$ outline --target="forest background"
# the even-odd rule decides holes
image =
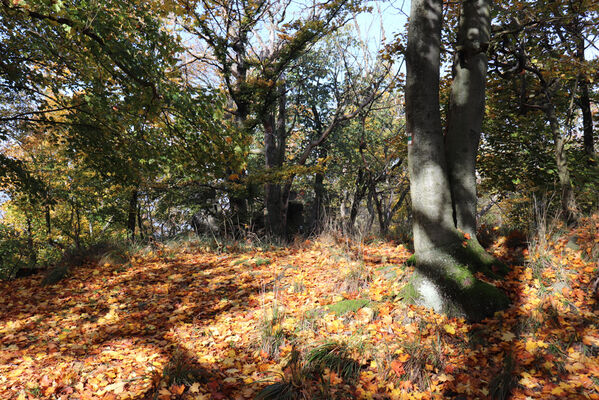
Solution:
[[[50,355],[52,345],[42,333],[29,336],[15,333],[34,325],[37,304],[83,296],[76,285],[102,279],[93,292],[107,294],[114,291],[103,286],[111,274],[133,274],[150,286],[155,279],[192,285],[203,272],[185,270],[187,263],[234,274],[273,274],[273,283],[262,283],[262,321],[256,321],[259,337],[257,346],[221,349],[223,360],[205,362],[216,376],[239,379],[230,351],[247,356],[245,378],[253,381],[278,364],[285,385],[266,386],[277,398],[290,387],[302,387],[288,398],[438,394],[443,397],[459,396],[458,393],[506,399],[514,391],[544,397],[599,392],[599,369],[588,359],[570,359],[572,353],[591,359],[599,349],[595,318],[599,252],[597,131],[599,66],[597,45],[599,2],[594,0],[418,0],[412,3],[411,39],[407,33],[410,2],[327,0],[326,2],[253,0],[116,1],[0,0],[0,275],[6,292],[21,288],[17,301],[3,295],[7,355],[24,342],[38,343]],[[422,200],[428,194],[414,176],[432,165],[416,158],[414,149],[422,144],[414,117],[414,65],[431,55],[410,45],[428,37],[417,35],[420,5],[432,9],[439,36],[436,73],[425,75],[434,85],[425,85],[416,97],[432,87],[438,113],[440,148],[451,143],[451,116],[456,110],[455,83],[470,59],[484,57],[486,91],[478,102],[482,126],[476,129],[473,226],[463,226],[455,185],[449,195],[449,214],[439,216],[434,226],[450,221],[446,232],[457,247],[430,262],[417,230],[424,225]],[[169,343],[160,372],[112,382],[89,380],[85,387],[56,378],[10,387],[13,377],[0,381],[15,397],[56,397],[62,391],[117,396],[249,398],[265,386],[246,388],[238,383],[226,386],[207,376],[172,378],[173,370],[188,368],[193,375],[198,360]],[[299,306],[280,309],[279,278],[285,279],[285,268],[307,268],[285,288],[300,297],[311,284],[322,292],[341,290],[337,297],[311,298],[341,319],[328,318],[322,328],[327,333],[357,332],[347,317],[348,312],[379,334],[397,324],[398,332],[425,331],[431,348],[418,348],[413,341],[386,345],[393,351],[382,356],[346,349],[347,338],[304,350],[308,342],[294,339],[287,318],[303,321],[318,314]],[[501,309],[487,339],[500,381],[485,377],[471,394],[466,372],[453,374],[458,359],[448,361],[439,348],[456,345],[450,336],[479,329],[465,321],[477,322]],[[193,292],[200,297],[174,303],[191,304],[196,322],[214,317],[199,311],[201,302],[230,304],[246,289],[226,285],[213,293]],[[578,327],[569,344],[558,343],[553,358],[531,357],[552,342],[537,329],[553,318],[564,327]],[[144,327],[117,324],[129,336],[134,328],[161,341],[172,333],[170,310],[156,309]],[[103,324],[118,314],[86,304],[86,324]],[[373,387],[365,381],[364,366],[351,362],[358,352],[382,378]],[[479,26],[467,28],[472,7],[489,23],[489,40],[472,33],[486,30]],[[439,261],[447,254],[477,268],[457,273]],[[429,277],[420,281],[430,265],[464,287],[457,288]],[[431,279],[451,301],[447,309],[427,289]],[[437,331],[427,308],[408,308],[404,301],[445,313]],[[19,363],[1,353],[4,368],[31,361],[25,349]],[[337,258],[340,247],[348,264],[329,265],[322,258]],[[25,307],[27,315],[10,320],[28,298],[39,299]],[[521,321],[530,304],[540,305],[542,318],[534,313]],[[59,343],[69,340],[70,327],[54,333]],[[563,363],[544,370],[536,365],[557,359]],[[209,288],[221,281],[220,274],[202,282]],[[518,341],[515,354],[500,343]],[[159,284],[150,292],[162,299],[164,288]],[[558,305],[547,299],[574,296]],[[90,349],[106,342],[90,337]],[[54,298],[41,301],[45,287]],[[126,310],[134,300],[118,299]],[[252,294],[247,300],[252,307],[259,302]],[[464,362],[472,370],[481,364]]]
[[[7,2],[3,5],[2,134],[3,249],[10,247],[0,269],[7,276],[24,267],[49,266],[67,249],[128,236],[130,240],[166,239],[192,230],[212,236],[237,238],[268,235],[283,240],[319,232],[328,223],[350,232],[409,240],[411,221],[403,88],[407,3],[341,3],[332,5],[284,3],[150,3],[139,10],[132,5]],[[529,230],[534,199],[550,204],[559,201],[564,188],[575,192],[579,212],[588,212],[596,206],[593,117],[596,92],[595,2],[503,2],[495,3],[485,123],[477,165],[481,221]],[[444,11],[442,112],[446,119],[459,4],[448,3]],[[546,102],[553,108],[551,116],[544,110]]]

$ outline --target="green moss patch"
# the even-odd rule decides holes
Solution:
[[[336,315],[341,315],[345,314],[349,312],[355,312],[369,304],[371,300],[363,299],[353,299],[349,300],[343,300],[331,305],[327,306],[328,310],[335,312]]]

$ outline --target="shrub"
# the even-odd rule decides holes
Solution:
[[[14,278],[18,270],[27,267],[31,258],[27,248],[26,240],[19,234],[19,232],[9,226],[0,223],[0,279],[9,279]]]

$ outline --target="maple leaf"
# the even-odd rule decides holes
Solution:
[[[390,365],[392,369],[398,377],[401,377],[405,372],[403,365],[404,363],[397,360],[393,360],[390,364]]]
[[[185,385],[181,384],[182,385],[172,385],[169,389],[169,391],[173,394],[178,395],[182,395],[185,390]]]
[[[190,386],[189,391],[192,393],[199,393],[200,384],[197,381]]]
[[[448,375],[444,373],[443,373],[436,378],[441,382],[453,381],[455,379],[452,375]]]
[[[533,353],[536,349],[538,346],[536,341],[530,339],[526,341],[525,347],[527,352],[528,351],[529,353]]]

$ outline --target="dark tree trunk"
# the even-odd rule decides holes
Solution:
[[[51,236],[51,215],[50,210],[51,212],[50,206],[51,205],[47,204],[45,206],[45,217],[46,227],[48,238],[48,240],[52,241]]]
[[[27,245],[29,256],[29,268],[34,268],[37,264],[37,253],[35,247],[33,236],[32,225],[31,217],[27,216],[26,222],[27,224]]]
[[[456,143],[461,140],[464,146],[478,146],[470,131],[482,116],[469,114],[456,105],[452,107],[452,113],[465,113],[463,118],[472,119],[462,129],[455,120],[451,125],[452,135],[448,140],[453,150],[446,149],[441,123],[439,96],[439,79],[441,35],[443,0],[413,0],[411,4],[411,17],[408,31],[406,97],[406,115],[408,136],[412,137],[408,149],[412,207],[414,218],[413,228],[416,265],[416,270],[411,284],[417,294],[414,300],[441,312],[463,315],[472,320],[479,320],[508,305],[507,297],[495,287],[479,280],[474,276],[474,272],[481,269],[491,275],[490,266],[477,248],[463,247],[464,236],[458,231],[454,218],[454,199],[452,195],[461,191],[453,190],[447,162],[449,152],[459,150]],[[486,64],[486,60],[477,60],[483,55],[482,50],[488,41],[489,23],[489,0],[464,0],[459,32],[468,32],[467,37],[460,33],[461,47],[459,51],[466,62],[458,67],[466,69],[477,69]],[[470,95],[480,100],[481,96],[476,90],[484,90],[484,86],[474,84],[473,80],[457,77],[466,72],[468,77],[482,72],[458,71],[456,75],[458,88],[452,89],[452,99],[468,104]],[[460,164],[451,153],[454,182],[456,186],[474,181],[474,177],[464,175],[475,172],[468,163]],[[476,155],[477,149],[468,148],[464,153]],[[464,214],[471,208],[463,206]],[[466,190],[468,197],[472,194],[470,190]],[[484,108],[476,106],[480,113]]]
[[[81,226],[80,221],[80,213],[79,208],[75,206],[75,215],[76,219],[75,230],[75,243],[78,250],[81,246],[80,235]]]
[[[138,190],[134,189],[131,194],[129,205],[127,227],[129,232],[130,240],[133,241],[135,240],[136,222],[137,209],[138,195]]]
[[[286,107],[285,86],[281,85],[279,92],[276,120],[274,111],[266,114],[263,118],[262,122],[265,138],[265,165],[267,172],[275,172],[283,167],[286,147],[286,136],[285,115]],[[268,232],[272,235],[283,239],[286,237],[287,225],[287,206],[290,188],[290,184],[283,185],[275,178],[271,176],[270,181],[265,184],[266,224]]]
[[[141,240],[144,240],[144,233],[142,215],[142,209],[141,204],[138,204],[137,213],[137,223],[139,230],[139,235]]]
[[[590,162],[593,162],[595,156],[594,143],[594,133],[592,116],[590,102],[588,77],[583,72],[579,76],[579,87],[580,91],[579,104],[582,113],[583,121],[583,140],[585,152],[589,157]],[[578,32],[576,43],[576,56],[583,66],[586,62],[584,52],[584,37],[580,32]]]

